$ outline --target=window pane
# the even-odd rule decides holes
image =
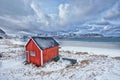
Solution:
[[[35,52],[31,51],[30,50],[30,55],[33,56],[35,56]]]

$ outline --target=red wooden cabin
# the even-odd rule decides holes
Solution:
[[[34,64],[38,66],[41,66],[46,62],[54,58],[59,55],[59,50],[58,52],[59,46],[59,44],[51,37],[32,37],[28,42],[25,47],[26,49],[26,61]]]

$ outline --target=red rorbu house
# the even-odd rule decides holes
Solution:
[[[51,37],[32,37],[28,42],[25,47],[26,49],[26,60],[27,62],[35,64],[37,66],[41,66],[46,62],[47,62],[52,59],[58,56],[59,54],[59,49],[58,51],[59,47],[59,44]]]

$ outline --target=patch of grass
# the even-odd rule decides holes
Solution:
[[[90,60],[83,60],[82,59],[81,64],[89,64],[90,62]]]
[[[24,45],[22,45],[14,44],[13,47],[16,48],[24,47]]]
[[[74,54],[86,55],[88,55],[88,52],[77,52]]]
[[[64,51],[67,53],[71,53],[71,51]]]
[[[82,60],[80,63],[80,65],[82,68],[88,65],[92,62],[94,61],[91,59],[85,59],[87,60]]]
[[[90,55],[90,57],[94,57],[94,59],[105,59],[109,57],[106,55],[97,55],[93,54],[95,55]]]
[[[39,71],[41,72],[36,72],[36,75],[40,75],[45,76],[43,75],[48,75],[54,72],[55,71],[49,71],[47,72],[43,71]]]
[[[112,57],[113,59],[120,60],[120,57]]]
[[[73,65],[68,65],[64,68],[68,68],[72,66]]]

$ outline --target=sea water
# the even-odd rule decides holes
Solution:
[[[64,40],[74,41],[78,41],[91,42],[120,42],[120,37],[85,37],[81,38],[67,38],[60,39],[58,40],[63,40],[66,41]]]
[[[120,38],[118,37],[97,37],[91,38],[93,37],[89,37],[85,38],[70,38],[58,39],[58,40],[60,44],[60,45],[65,46],[79,46],[82,47],[80,46],[85,47],[90,47],[105,48],[109,48],[120,49]]]

